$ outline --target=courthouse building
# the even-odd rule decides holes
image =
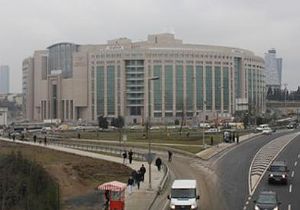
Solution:
[[[113,117],[124,116],[127,123],[142,123],[150,117],[152,121],[164,123],[183,118],[189,119],[205,117],[211,119],[217,117],[231,117],[238,109],[239,101],[246,102],[258,111],[265,111],[265,87],[264,60],[248,50],[229,47],[190,44],[186,44],[181,40],[175,38],[173,34],[151,34],[146,41],[133,42],[127,38],[122,38],[108,41],[107,44],[93,45],[81,45],[70,43],[58,43],[50,46],[45,50],[35,51],[33,56],[23,60],[23,87],[25,112],[27,119],[37,121],[48,119],[59,119],[63,121],[74,121],[81,119],[88,121],[97,121],[97,116]]]

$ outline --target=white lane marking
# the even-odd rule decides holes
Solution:
[[[251,200],[251,196],[249,196],[248,199],[249,202]]]
[[[248,207],[244,206],[243,210],[246,210],[247,208]]]
[[[300,158],[300,154],[298,154],[298,158]]]
[[[297,162],[296,160],[294,165],[297,166]]]
[[[291,177],[294,177],[294,171],[292,171]]]
[[[249,201],[247,201],[246,204],[247,206],[249,203]]]
[[[291,194],[292,190],[292,185],[290,185],[289,187],[289,191]]]
[[[288,205],[288,210],[291,210],[291,204]]]

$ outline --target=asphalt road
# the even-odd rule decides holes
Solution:
[[[282,204],[280,206],[280,210],[296,210],[300,209],[300,201],[299,197],[300,193],[300,141],[300,134],[290,143],[286,147],[278,156],[275,160],[285,160],[290,171],[289,174],[289,181],[288,185],[284,185],[276,184],[269,185],[267,179],[268,174],[266,173],[257,188],[250,202],[249,210],[254,208],[253,200],[257,199],[258,193],[263,190],[269,190],[277,192],[279,200]]]
[[[214,173],[210,168],[205,165],[205,163],[197,158],[192,158],[184,156],[179,155],[174,157],[171,163],[167,162],[169,168],[171,172],[171,176],[166,187],[165,191],[160,195],[158,197],[152,209],[154,210],[161,209],[168,209],[168,205],[169,201],[167,200],[167,196],[170,192],[171,185],[174,179],[196,179],[197,181],[199,191],[200,195],[200,200],[198,203],[201,210],[222,209],[223,204],[222,199],[217,202],[211,198],[215,196],[218,197],[222,197],[214,187],[216,184],[216,177]]]
[[[220,208],[211,208],[214,210],[242,210],[248,198],[249,193],[248,186],[248,177],[250,165],[253,158],[260,148],[269,142],[278,137],[284,135],[283,133],[276,133],[271,135],[265,136],[259,136],[252,139],[246,141],[238,145],[229,151],[224,154],[220,154],[214,158],[213,163],[213,167],[216,168],[217,182],[215,188],[218,189],[221,198],[215,197],[216,200],[222,200],[224,206]]]

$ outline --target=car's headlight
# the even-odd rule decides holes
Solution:
[[[278,210],[278,207],[276,207],[272,210]]]
[[[273,174],[270,174],[270,177],[273,177]]]
[[[170,207],[171,209],[175,209],[175,205],[173,204],[171,204]]]
[[[285,178],[287,176],[284,174],[283,173],[282,178]]]
[[[197,207],[197,205],[196,204],[192,204],[191,207],[191,209],[196,209]]]
[[[255,205],[255,210],[260,210],[260,208],[259,207]]]

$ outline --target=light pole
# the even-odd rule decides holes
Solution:
[[[206,107],[206,101],[203,100],[203,130],[202,141],[202,145],[204,149],[206,148],[205,141],[205,124],[206,116],[205,112],[206,108],[205,105]]]
[[[148,147],[148,158],[150,159],[151,153],[151,140],[149,135],[150,131],[150,126],[151,110],[151,103],[150,99],[151,99],[150,95],[151,91],[151,81],[160,79],[158,78],[160,77],[154,76],[156,77],[152,77],[148,78],[148,116],[147,129]],[[151,175],[151,162],[153,161],[148,160],[148,164],[149,168],[148,167],[149,175],[149,181],[148,190],[152,190]]]

